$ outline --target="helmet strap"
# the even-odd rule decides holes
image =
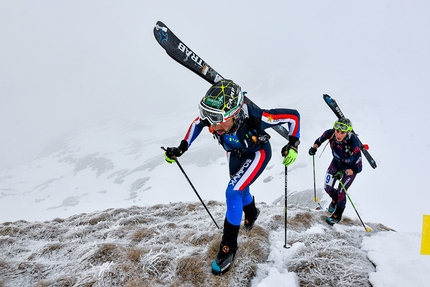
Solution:
[[[231,134],[235,133],[238,129],[239,128],[238,125],[237,118],[239,117],[235,116],[231,119],[233,120],[233,124],[231,128],[231,129],[226,133]]]
[[[237,115],[233,117],[233,125],[229,132],[227,132],[231,134],[236,132],[243,124],[245,119],[245,115],[243,110],[241,110]]]

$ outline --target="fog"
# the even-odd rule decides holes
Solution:
[[[398,153],[411,158],[410,162],[399,161],[399,168],[414,169],[413,165],[424,153],[428,158],[430,142],[425,138],[423,150],[408,150],[410,140],[415,141],[426,128],[430,77],[430,22],[429,17],[430,5],[428,1],[227,1],[19,1],[0,1],[0,149],[0,168],[14,165],[34,159],[52,141],[67,132],[100,123],[112,118],[153,114],[155,121],[175,121],[169,118],[158,118],[156,113],[190,108],[197,105],[197,101],[208,88],[208,84],[171,60],[154,39],[152,29],[157,20],[161,20],[198,54],[225,77],[233,79],[249,92],[256,91],[268,95],[285,94],[284,106],[292,105],[299,110],[307,107],[293,105],[299,100],[320,101],[322,93],[329,93],[350,110],[356,106],[355,118],[360,117],[360,109],[371,108],[382,112],[366,122],[366,127],[385,125],[395,132],[387,138],[370,139],[380,146],[396,145]],[[315,120],[334,116],[325,107],[313,115]],[[258,96],[256,102],[264,102],[264,97]]]

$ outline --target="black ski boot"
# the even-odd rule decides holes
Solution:
[[[237,238],[239,231],[240,226],[235,226],[231,224],[225,218],[224,225],[224,232],[220,246],[220,249],[216,258],[213,262],[212,267],[212,273],[215,275],[221,275],[225,274],[229,270],[233,263],[237,249],[238,249],[237,244]]]
[[[326,222],[331,225],[333,225],[337,223],[339,223],[342,218],[342,213],[343,215],[344,208],[339,208],[341,207],[337,206],[335,211],[332,215],[332,216],[326,218]]]
[[[249,204],[243,207],[243,210],[245,214],[244,226],[243,228],[248,231],[251,231],[253,228],[254,224],[258,217],[260,213],[260,211],[259,209],[255,207],[255,199],[253,196],[253,201]]]

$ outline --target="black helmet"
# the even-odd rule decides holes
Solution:
[[[206,94],[200,102],[199,106],[200,114],[200,119],[207,120],[212,124],[218,124],[230,118],[237,116],[240,112],[244,101],[244,97],[240,87],[231,80],[222,79],[216,83],[208,90]]]
[[[351,132],[353,128],[352,127],[352,123],[348,118],[342,117],[335,122],[333,128],[337,130],[340,130],[344,132]]]

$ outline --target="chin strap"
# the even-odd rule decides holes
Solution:
[[[245,118],[245,113],[242,109],[233,119],[233,124],[232,128],[228,131],[229,134],[233,134],[242,126],[244,122],[246,117]]]

